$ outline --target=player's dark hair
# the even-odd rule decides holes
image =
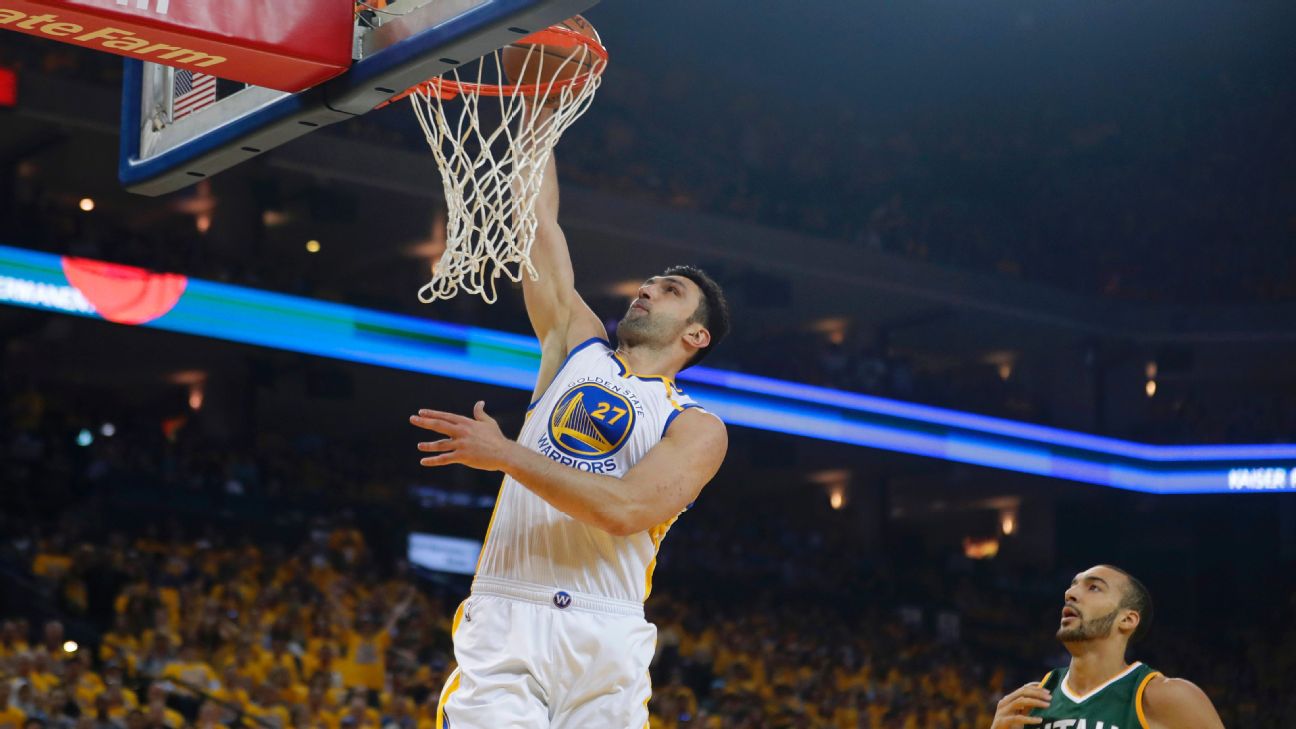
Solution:
[[[1143,639],[1151,628],[1153,614],[1153,601],[1149,590],[1142,582],[1127,571],[1114,565],[1107,566],[1125,576],[1128,582],[1127,586],[1123,592],[1119,605],[1120,609],[1129,609],[1139,613],[1140,618],[1138,626],[1130,637],[1129,644],[1133,645]]]
[[[730,316],[727,302],[721,287],[702,269],[689,265],[678,265],[666,269],[662,275],[667,276],[679,276],[689,279],[698,286],[702,294],[702,299],[689,321],[702,324],[711,335],[710,343],[705,347],[698,350],[689,361],[684,364],[685,368],[696,364],[706,357],[710,352],[727,334],[730,328]]]

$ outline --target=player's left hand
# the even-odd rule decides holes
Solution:
[[[420,451],[440,454],[420,459],[420,465],[433,467],[459,463],[480,470],[496,471],[502,470],[506,453],[515,443],[504,436],[497,422],[486,413],[484,401],[479,401],[475,404],[472,418],[452,413],[425,409],[419,410],[418,414],[410,417],[410,424],[448,436],[440,440],[418,443]]]

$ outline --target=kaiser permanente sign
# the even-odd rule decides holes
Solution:
[[[354,25],[354,7],[349,1],[333,0],[0,0],[0,28],[141,60],[200,71],[225,78],[284,91],[298,92],[339,74],[350,66]]]
[[[1156,446],[716,369],[695,366],[680,375],[681,385],[732,425],[1148,493],[1296,493],[1296,445],[1234,445]],[[0,303],[177,332],[528,391],[532,388],[539,361],[539,347],[532,337],[463,326],[111,264],[0,246]]]

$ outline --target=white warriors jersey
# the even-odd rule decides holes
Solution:
[[[517,442],[566,466],[619,479],[661,440],[674,418],[688,408],[700,407],[668,378],[635,375],[605,341],[596,337],[573,348],[545,393],[532,405]],[[649,530],[622,538],[571,518],[507,475],[501,488],[478,564],[477,576],[509,580],[621,600],[643,602],[648,598],[658,547],[677,516]]]

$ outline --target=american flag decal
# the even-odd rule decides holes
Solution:
[[[178,120],[216,101],[217,81],[216,76],[176,68],[174,74],[173,121]]]

